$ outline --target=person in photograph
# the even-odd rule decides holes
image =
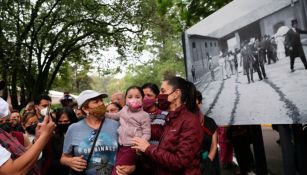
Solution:
[[[193,64],[191,70],[193,81],[194,83],[196,81],[195,70],[195,68]]]
[[[225,64],[226,66],[225,62],[225,58],[223,54],[221,53],[218,61],[219,65],[219,67],[222,77],[223,80],[226,80],[228,78],[226,74]]]
[[[274,37],[271,37],[270,39],[272,51],[273,53],[273,60],[275,60],[275,62],[279,60],[277,56],[277,44]]]
[[[208,58],[208,68],[210,72],[211,77],[211,81],[215,81],[214,67],[212,59],[211,55],[210,57],[208,53],[207,52]]]
[[[228,51],[225,51],[223,55],[224,55],[225,61],[225,66],[226,74],[227,78],[230,78],[232,74],[231,71],[232,71],[231,66],[231,62],[229,56]]]
[[[275,39],[275,41],[277,45],[277,58],[280,59],[284,58],[286,57],[285,52],[285,46],[284,44],[285,40],[285,36],[276,36]]]
[[[274,52],[274,48],[269,35],[265,35],[265,43],[266,55],[268,60],[268,64],[271,64],[272,60],[275,64],[276,61],[274,57],[274,53],[272,52]]]
[[[286,36],[285,40],[286,42],[286,48],[289,50],[290,54],[290,66],[291,72],[295,72],[294,67],[295,59],[296,57],[300,57],[302,62],[303,62],[305,69],[307,69],[307,63],[306,59],[302,45],[300,37],[300,34],[307,34],[307,31],[302,30],[298,28],[298,21],[295,19],[291,21],[292,27],[287,33]]]
[[[267,63],[266,52],[265,41],[266,35],[264,35],[259,42],[259,55],[260,59],[261,59],[265,62],[263,63]]]
[[[231,73],[231,75],[234,75],[234,70],[235,72],[234,68],[235,70],[234,66],[235,68],[234,63],[234,56],[231,50],[227,52],[229,65]]]
[[[255,61],[255,60],[250,47],[248,44],[248,41],[244,41],[243,46],[241,50],[241,54],[243,58],[243,67],[246,73],[248,81],[248,85],[250,82],[254,82],[253,77],[253,65]]]
[[[253,65],[254,69],[258,74],[259,79],[260,81],[264,79],[263,78],[267,79],[264,66],[264,62],[260,56],[259,52],[260,48],[258,39],[257,39],[253,42],[255,43],[251,43],[251,48],[253,55],[255,59],[255,61]]]
[[[238,76],[242,71],[242,75],[244,73],[243,64],[242,65],[243,61],[242,54],[241,55],[241,50],[242,49],[238,48],[236,50],[237,59],[238,67]]]
[[[233,54],[234,56],[234,64],[236,76],[238,76],[239,70],[239,63],[238,65],[239,54],[240,50],[237,48],[236,47]]]

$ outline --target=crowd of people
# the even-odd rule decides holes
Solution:
[[[203,115],[200,111],[202,103],[202,96],[193,83],[179,77],[169,77],[162,81],[161,88],[152,83],[147,83],[142,86],[130,86],[125,93],[115,93],[110,96],[111,103],[105,105],[105,100],[109,95],[92,90],[86,90],[81,92],[76,100],[66,92],[61,100],[62,107],[50,111],[52,100],[47,94],[40,95],[30,102],[20,111],[10,109],[10,105],[0,97],[0,174],[41,174],[46,175],[57,174],[61,175],[76,174],[96,175],[157,174],[163,175],[170,174],[219,174],[219,164],[217,142],[217,126],[213,119]]]

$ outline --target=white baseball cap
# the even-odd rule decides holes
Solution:
[[[81,92],[77,99],[78,106],[81,108],[84,103],[88,100],[98,97],[104,98],[108,97],[108,95],[104,93],[99,93],[93,90],[85,90]]]
[[[0,97],[0,118],[5,117],[9,115],[9,106],[7,102]]]

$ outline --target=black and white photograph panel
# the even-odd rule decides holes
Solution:
[[[204,98],[202,112],[211,117],[220,125],[270,124],[282,124],[307,123],[307,63],[306,59],[307,47],[307,0],[234,0],[217,11],[185,31],[183,38],[187,78],[194,83],[201,92]]]

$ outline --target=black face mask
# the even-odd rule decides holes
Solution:
[[[37,124],[36,124],[26,127],[26,130],[29,134],[34,135],[35,135],[35,131],[37,126]]]
[[[58,124],[57,127],[59,128],[60,132],[65,133],[67,132],[65,131],[67,131],[69,126],[71,125],[69,124]]]
[[[5,131],[8,132],[10,132],[11,128],[10,124],[6,123],[2,124],[0,124],[0,128]]]

